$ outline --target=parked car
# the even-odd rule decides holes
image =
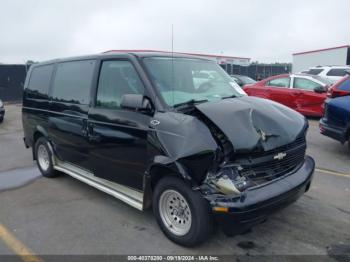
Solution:
[[[244,75],[240,75],[234,74],[235,75],[230,75],[237,84],[241,87],[245,86],[246,85],[251,85],[257,83],[255,82],[258,82],[253,79],[249,77]]]
[[[168,238],[181,245],[192,246],[205,241],[210,234],[213,218],[230,235],[244,232],[254,225],[263,221],[273,212],[292,203],[309,189],[315,165],[314,160],[306,154],[306,134],[309,124],[302,115],[278,103],[245,95],[241,88],[233,88],[231,77],[214,61],[190,56],[151,52],[113,53],[58,60],[32,65],[26,77],[23,102],[23,124],[25,145],[32,148],[33,155],[43,176],[51,178],[57,176],[60,171],[109,194],[140,210],[152,207],[159,226]],[[217,77],[210,78],[195,88],[195,79],[202,71],[215,73]]]
[[[313,67],[308,69],[307,71],[304,71],[302,72],[308,74],[313,75],[317,75],[326,78],[330,80],[334,83],[342,78],[346,75],[346,71],[350,70],[350,66],[316,66],[318,67]]]
[[[2,123],[4,119],[5,111],[4,105],[1,99],[0,100],[0,123]]]
[[[332,138],[339,141],[343,144],[347,142],[350,150],[350,95],[338,97],[331,99],[327,99],[325,103],[325,112],[324,116],[320,121],[320,130],[321,134]]]
[[[245,86],[244,90],[248,95],[260,97],[275,101],[285,105],[293,109],[306,116],[322,117],[323,113],[323,105],[326,98],[326,93],[331,83],[330,81],[321,77],[302,74],[281,74],[283,75],[272,76],[253,85]]]
[[[350,74],[348,71],[348,74],[333,85],[332,86],[328,91],[327,96],[331,98],[339,97],[341,96],[350,95]]]
[[[202,70],[199,72],[197,71],[193,72],[192,76],[193,78],[193,84],[195,89],[197,89],[204,83],[210,81],[220,81],[221,77],[221,75],[217,73],[219,72],[207,70]],[[238,91],[242,92],[239,85],[238,84],[233,78],[232,81],[230,83],[232,87]]]

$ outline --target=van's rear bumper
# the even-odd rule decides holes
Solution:
[[[299,197],[309,189],[315,167],[315,162],[311,157],[306,156],[304,163],[295,173],[266,185],[248,190],[245,193],[242,197],[231,199],[226,198],[218,200],[211,201],[212,207],[227,207],[229,212],[217,212],[213,211],[213,215],[226,234],[230,235],[242,233],[254,225],[262,222],[273,212],[287,206],[298,199]]]

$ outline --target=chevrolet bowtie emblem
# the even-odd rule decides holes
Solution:
[[[275,158],[273,159],[281,160],[286,157],[287,154],[282,152],[280,153],[279,153],[273,157]]]

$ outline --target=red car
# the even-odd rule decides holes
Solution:
[[[323,113],[323,105],[327,96],[326,93],[331,83],[330,81],[319,76],[300,74],[284,74],[267,78],[252,85],[248,85],[244,86],[244,90],[248,95],[260,97],[275,101],[285,105],[293,109],[306,116],[322,117]]]

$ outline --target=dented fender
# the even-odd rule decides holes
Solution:
[[[153,170],[157,168],[163,169],[163,170],[167,169],[169,173],[182,175],[181,176],[181,177],[189,181],[193,180],[192,179],[185,166],[184,166],[179,162],[169,158],[169,157],[161,155],[159,155],[154,157],[154,161],[153,162],[148,168],[148,169],[147,173],[151,175],[152,177]]]
[[[204,180],[207,173],[213,162],[218,146],[207,126],[201,121],[194,116],[173,112],[159,112],[154,115],[154,119],[158,120],[158,124],[153,127],[154,130],[153,135],[149,140],[157,151],[153,158],[152,162],[149,167],[149,172],[151,172],[152,167],[159,166],[165,167],[172,171],[179,173],[183,177],[195,185],[200,183]]]

